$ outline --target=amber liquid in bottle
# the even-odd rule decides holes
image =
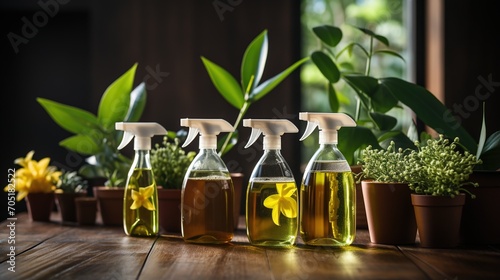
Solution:
[[[193,243],[211,243],[216,244],[223,243],[227,243],[231,241],[234,233],[233,206],[233,186],[230,178],[218,176],[203,177],[189,178],[186,183],[185,190],[182,198],[184,203],[182,211],[183,235],[185,241]]]
[[[156,186],[153,177],[152,169],[135,169],[129,179],[128,185],[125,189],[124,209],[124,227],[126,235],[135,236],[153,236],[157,235],[159,231],[158,200]],[[139,199],[146,199],[154,208],[154,210],[150,210],[146,208],[146,203],[143,202],[139,208],[135,209],[130,209],[134,202],[132,191],[139,192],[139,188],[152,187],[153,189],[151,196],[143,197]]]
[[[314,170],[307,174],[301,187],[300,199],[301,203],[301,226],[300,230],[303,241],[307,244],[311,245],[334,246],[344,246],[352,243],[355,236],[355,203],[349,203],[355,201],[354,179],[351,170],[347,171],[341,167],[344,163],[341,161],[327,161],[323,162],[318,162],[317,170]]]
[[[295,242],[298,226],[298,212],[297,197],[298,193],[295,181],[280,181],[280,178],[267,178],[260,181],[258,178],[249,183],[247,203],[247,207],[248,211],[246,224],[248,237],[251,244],[255,245],[283,247],[292,246]],[[293,188],[293,192],[291,191],[284,197],[280,197],[277,189],[280,186],[282,190],[288,188]],[[266,199],[280,200],[272,208],[266,207],[265,203]],[[279,226],[273,220],[273,211],[278,211]],[[286,216],[282,211],[287,212]]]

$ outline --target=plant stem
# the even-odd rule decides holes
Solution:
[[[219,152],[219,156],[223,156],[222,155],[230,141],[234,133],[234,131],[235,129],[236,130],[243,117],[246,113],[250,105],[251,104],[247,101],[246,100],[239,112],[239,114],[233,126],[234,130],[230,132],[224,143]]]

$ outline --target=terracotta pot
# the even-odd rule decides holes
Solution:
[[[97,210],[97,199],[93,197],[89,197],[83,196],[85,197],[79,197],[75,198],[76,212],[76,220],[79,225],[95,225]]]
[[[61,214],[61,218],[63,223],[76,223],[76,213],[75,198],[82,197],[86,196],[86,193],[55,193],[56,204],[59,212]]]
[[[449,248],[459,246],[460,236],[460,226],[463,206],[465,202],[465,194],[458,195],[453,198],[446,196],[438,196],[411,194],[412,203],[414,207],[415,214],[420,241],[420,246],[434,248]]]
[[[363,229],[367,229],[368,225],[363,195],[361,183],[356,183],[356,187],[355,185],[356,191],[356,228]],[[352,170],[354,176],[362,171],[362,167],[359,165],[354,165],[356,166],[351,166],[351,170]]]
[[[29,215],[32,221],[41,221],[46,222],[50,221],[51,213],[54,207],[54,193],[29,193],[26,197],[26,204]]]
[[[477,197],[473,199],[467,195],[462,215],[461,232],[461,243],[468,244],[500,244],[500,225],[497,216],[500,211],[500,171],[474,171],[468,179],[472,182],[476,182],[480,185],[477,187],[464,187]]]
[[[166,189],[158,187],[159,216],[160,230],[164,232],[181,233],[181,189]]]
[[[98,210],[101,216],[103,225],[110,226],[123,226],[123,210],[124,188],[113,188],[102,186],[92,187],[95,196],[97,200]]]
[[[361,181],[362,190],[366,212],[367,221],[371,242],[379,244],[414,244],[416,239],[417,228],[413,206],[411,200],[411,193],[408,184],[392,183],[384,183],[369,181]]]

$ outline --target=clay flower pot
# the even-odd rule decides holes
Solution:
[[[79,225],[95,225],[97,210],[97,202],[96,198],[92,197],[88,197],[84,196],[85,197],[79,197],[75,198],[76,210],[76,220]]]
[[[98,210],[101,216],[103,225],[110,226],[123,226],[123,210],[124,188],[114,188],[102,186],[97,186],[92,189],[97,200]]]
[[[158,187],[159,216],[160,230],[164,232],[175,233],[181,233],[181,210],[180,212],[181,205],[181,189],[165,189],[161,187]]]
[[[370,236],[370,242],[380,244],[414,244],[416,240],[417,227],[413,207],[411,200],[411,193],[408,184],[394,183],[384,183],[365,180],[361,182],[368,227]]]
[[[414,208],[420,241],[420,246],[432,248],[449,248],[458,246],[460,237],[460,227],[462,211],[465,201],[465,194],[460,194],[454,197],[411,194],[411,198]]]
[[[59,212],[60,212],[62,221],[64,223],[76,223],[76,212],[75,199],[78,197],[82,197],[86,196],[86,193],[55,193],[56,204]]]
[[[46,222],[50,221],[51,213],[54,207],[54,193],[50,192],[51,193],[29,193],[26,197],[26,202],[28,213],[32,221],[41,221]]]

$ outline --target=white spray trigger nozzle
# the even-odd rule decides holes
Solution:
[[[167,131],[164,127],[159,124],[155,122],[118,122],[114,124],[116,130],[123,130],[124,132],[122,140],[117,149],[123,149],[135,136],[134,147],[135,150],[151,150],[151,138],[155,135],[162,135],[167,133]]]
[[[198,134],[200,130],[196,128],[190,128],[188,134],[184,143],[182,146],[183,148],[190,144]]]
[[[243,119],[243,126],[253,128],[248,142],[245,147],[246,149],[253,144],[258,138],[262,133],[264,136],[264,149],[281,149],[281,136],[285,133],[294,133],[298,132],[298,128],[290,121],[285,119]]]
[[[299,140],[299,141],[303,141],[305,139],[311,134],[319,124],[319,123],[311,121],[310,120],[307,124],[306,128],[303,135],[302,136]]]
[[[312,133],[317,126],[320,131],[320,135],[319,140],[320,144],[337,144],[337,131],[342,127],[355,127],[356,123],[350,116],[344,113],[319,113],[299,112],[299,120],[309,121],[308,122],[306,129],[303,135],[300,139],[301,141],[308,137]]]
[[[198,134],[200,134],[200,138],[199,149],[213,149],[217,148],[217,143],[216,139],[217,135],[221,132],[230,132],[234,131],[233,126],[223,119],[196,119],[184,118],[180,120],[181,126],[189,127],[188,137],[186,139],[182,147],[185,147],[190,144]]]

